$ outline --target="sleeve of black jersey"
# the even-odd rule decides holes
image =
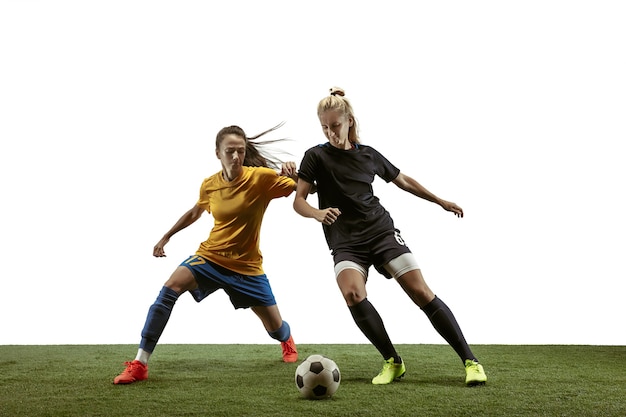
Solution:
[[[370,147],[373,155],[376,162],[376,174],[380,177],[387,182],[393,181],[400,174],[400,169],[395,166],[380,153],[373,148]]]
[[[305,153],[300,165],[298,173],[298,177],[302,179],[311,184],[315,184],[316,178],[317,158],[312,149],[308,149]]]

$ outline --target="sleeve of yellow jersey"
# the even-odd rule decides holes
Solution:
[[[269,168],[261,168],[263,181],[267,188],[268,196],[273,199],[274,198],[289,196],[295,189],[295,182],[291,178],[284,176]]]
[[[207,190],[207,185],[213,180],[213,176],[208,178],[204,179],[200,187],[199,192],[199,198],[196,204],[206,210],[210,213],[211,211],[209,193],[205,190]]]

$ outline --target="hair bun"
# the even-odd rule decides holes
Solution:
[[[344,97],[345,95],[345,91],[341,88],[337,87],[334,87],[330,88],[330,95],[333,96],[339,96]]]

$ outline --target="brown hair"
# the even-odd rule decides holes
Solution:
[[[266,167],[275,169],[279,169],[283,161],[266,151],[261,151],[259,148],[267,144],[285,140],[283,139],[278,139],[259,142],[254,140],[283,126],[284,122],[281,123],[253,137],[248,137],[241,127],[234,125],[222,128],[216,135],[216,148],[219,148],[226,135],[231,134],[236,135],[244,139],[246,143],[246,154],[242,165],[254,167]]]
[[[338,87],[332,87],[330,90],[330,95],[322,99],[318,104],[317,110],[318,118],[324,111],[334,110],[338,110],[347,117],[352,119],[353,123],[348,132],[348,138],[351,143],[359,143],[358,126],[356,118],[351,104],[348,99],[344,98],[345,94],[344,90]]]

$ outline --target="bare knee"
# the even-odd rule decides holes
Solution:
[[[359,291],[355,289],[349,289],[351,290],[343,291],[342,289],[342,294],[347,305],[349,306],[353,306],[360,303],[361,302],[366,298],[366,294],[363,292]]]
[[[179,266],[172,274],[169,278],[164,285],[180,294],[197,288],[197,283],[191,271],[187,267]]]
[[[366,288],[365,285],[366,279],[359,271],[352,269],[346,269],[339,274],[337,278],[337,282],[343,296],[348,306],[353,306],[364,300],[367,296]]]

